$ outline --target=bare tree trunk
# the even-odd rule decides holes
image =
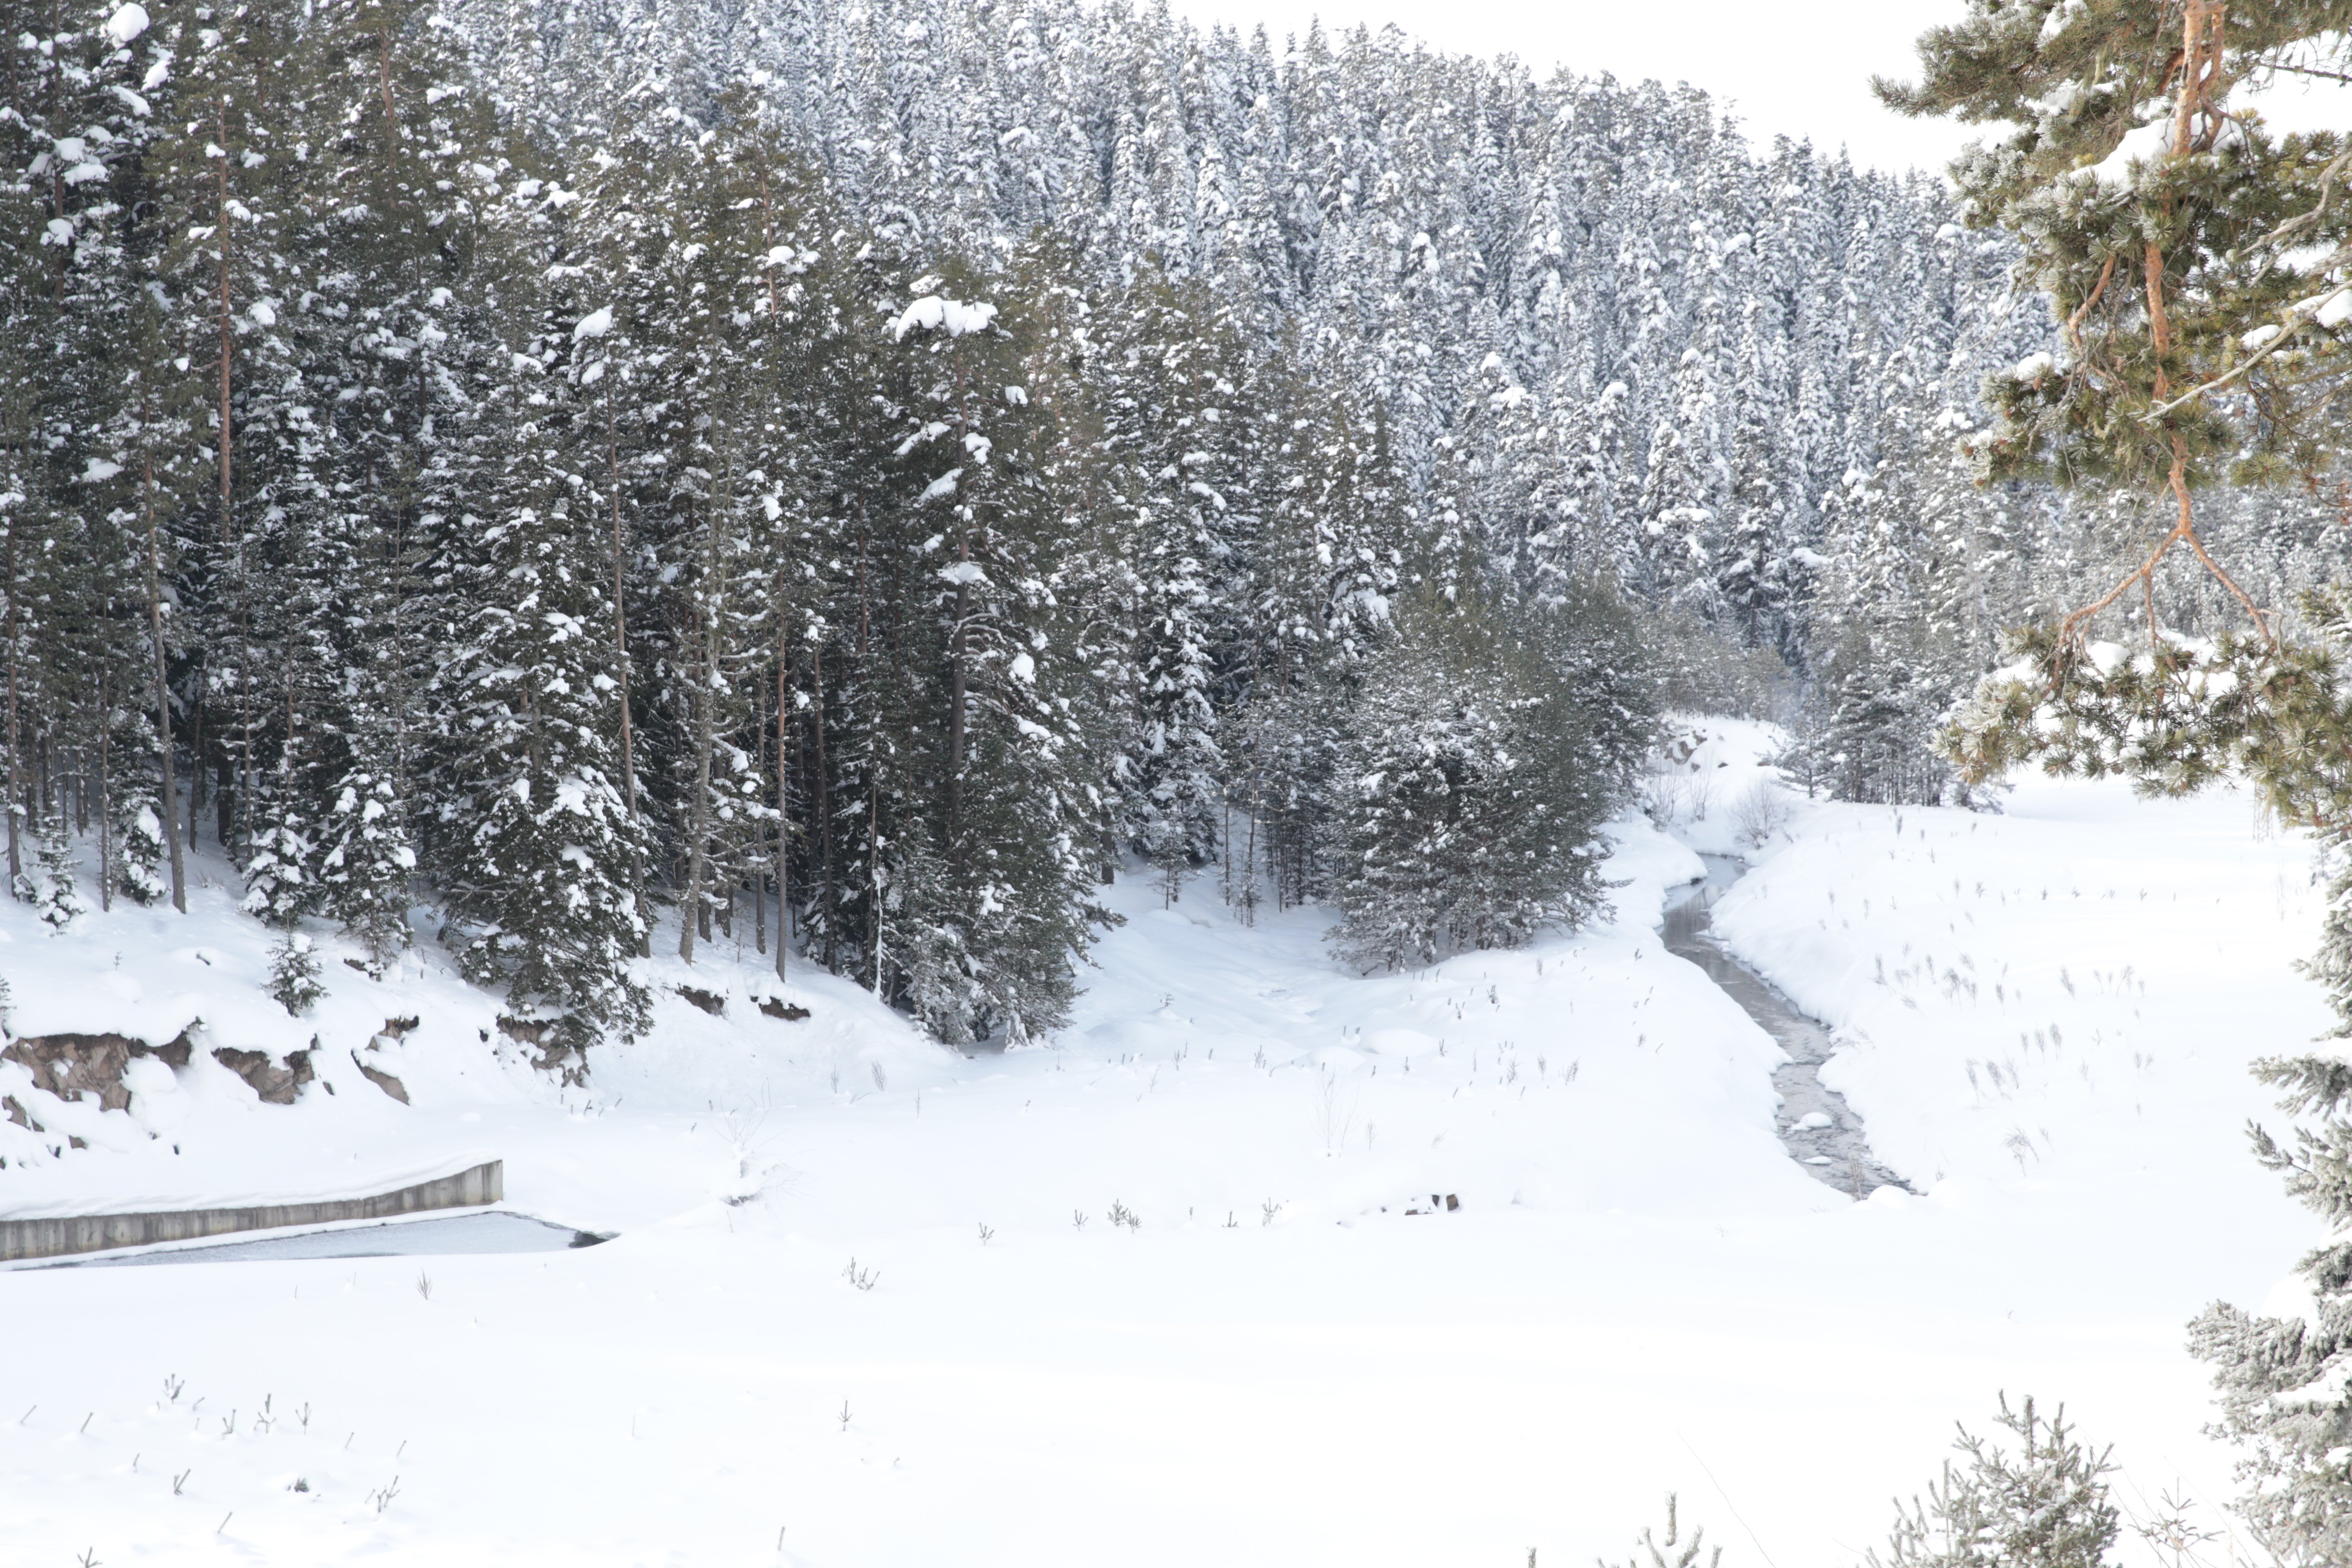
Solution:
[[[245,847],[250,844],[252,721],[249,709],[251,671],[249,605],[242,539],[237,537],[234,521],[233,410],[232,389],[234,338],[229,160],[226,154],[216,160],[215,240],[217,245],[217,524],[236,552],[241,641],[239,679],[240,761],[237,777],[238,806],[243,807],[244,824],[236,835]],[[226,122],[230,100],[225,93],[215,103],[219,146],[227,147],[231,140]],[[221,838],[233,859],[241,858],[232,847],[228,803],[223,802]]]
[[[961,810],[966,730],[966,656],[965,624],[970,586],[967,581],[958,581],[950,648],[951,673],[949,788],[947,824],[950,859],[954,859],[961,833]],[[960,561],[970,561],[968,539],[960,542]]]
[[[768,868],[761,853],[765,847],[755,836],[751,847],[748,879],[753,914],[755,952],[764,956],[767,952],[767,929]],[[770,732],[757,709],[766,705],[766,695],[754,687],[753,729],[759,739],[758,770],[764,772],[769,763]]]
[[[108,774],[110,747],[110,693],[106,677],[111,668],[101,671],[98,683],[99,742],[94,782],[96,787],[99,847],[99,878],[101,911],[110,910],[114,879],[114,857]]]
[[[837,973],[838,899],[835,882],[829,792],[824,738],[824,707],[822,684],[822,653],[820,648],[811,658],[814,697],[813,730],[814,748],[814,776],[825,906],[825,941],[824,965],[828,972]]]
[[[887,928],[886,888],[880,857],[881,846],[878,826],[878,769],[869,773],[869,875],[871,883],[874,918],[874,994],[877,999],[886,1001]]]
[[[711,647],[715,633],[709,625],[713,618],[706,605],[701,616],[703,650],[695,700],[696,795],[689,816],[689,852],[678,952],[682,961],[692,963],[698,929],[707,918],[704,903],[704,886],[708,865],[708,838],[709,828],[709,791],[714,735]]]
[[[614,658],[620,708],[621,766],[625,808],[629,824],[631,890],[643,930],[642,951],[650,955],[651,926],[645,905],[645,879],[634,767],[633,728],[630,689],[630,668],[625,616],[625,560],[617,447],[617,418],[609,384],[605,395],[607,425],[614,631]]]
[[[232,413],[233,317],[228,159],[225,153],[217,159],[215,234],[217,246],[218,342],[217,389],[219,519],[224,531],[230,529],[233,489]],[[226,124],[229,100],[225,93],[216,103],[216,122],[220,145],[226,147],[231,140]]]
[[[150,629],[154,649],[153,693],[161,760],[161,811],[171,871],[173,907],[178,912],[186,913],[184,873],[177,810],[175,769],[170,714],[166,647],[164,638],[160,581],[160,554],[152,448],[142,453],[143,504],[147,547],[147,582]],[[147,433],[142,417],[142,445]]]
[[[776,684],[777,710],[775,719],[777,833],[774,869],[777,895],[777,936],[774,958],[778,980],[785,979],[790,927],[789,904],[789,812],[788,785],[789,647],[780,606],[778,620],[779,654]]]
[[[7,761],[6,800],[0,803],[7,820],[7,860],[12,897],[22,875],[21,825],[26,784],[22,762],[20,675],[19,591],[16,573],[16,545],[19,524],[12,519],[7,529],[5,555],[0,561],[0,588],[8,595],[5,628],[7,691],[6,731]]]

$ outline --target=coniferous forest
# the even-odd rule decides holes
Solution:
[[[436,1560],[1046,1563],[1552,1562],[1614,1542],[1639,1488],[1666,1494],[1639,1561],[1714,1564],[1675,1491],[1728,1513],[1758,1559],[1905,1568],[2344,1567],[2352,1552],[2352,0],[1941,0],[1877,107],[1981,132],[1943,172],[1906,174],[1747,127],[1705,91],[1440,52],[1392,28],[1240,34],[1122,0],[0,0],[0,1321],[71,1326],[84,1353],[6,1358],[0,1539],[47,1562]],[[1756,68],[1824,73],[1828,27],[1791,12]],[[1845,1544],[1895,1477],[1934,1474],[1870,1550]],[[1731,3],[1653,26],[1765,26]]]
[[[718,933],[857,979],[950,1042],[1029,1037],[1064,1019],[1109,878],[1135,856],[1177,896],[1337,907],[1346,952],[1370,968],[1514,941],[1594,905],[1597,826],[1623,804],[1660,711],[1689,704],[1784,718],[1806,781],[1852,800],[1935,801],[1962,788],[1927,743],[1937,719],[1992,660],[1998,629],[2084,598],[2149,500],[1984,482],[1968,450],[1985,377],[2044,348],[2054,326],[2000,235],[1968,228],[1940,178],[1876,175],[1803,144],[1753,145],[1701,95],[1430,53],[1393,33],[1247,39],[1124,5],[848,3],[639,6],[361,0],[98,5],[10,0],[0,86],[0,622],[11,887],[63,921],[79,902],[173,900],[198,843],[243,869],[248,910],[282,926],[281,984],[319,984],[301,921],[331,921],[384,963],[410,942],[438,941],[580,1047],[642,1025],[630,963],[661,929],[687,958]],[[2274,604],[2340,569],[2340,492],[2223,500],[2207,523]],[[2157,584],[2148,608],[2193,629],[2217,590],[2186,571]],[[75,880],[77,839],[105,869]]]

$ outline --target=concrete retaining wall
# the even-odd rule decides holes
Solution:
[[[390,1192],[361,1198],[250,1207],[0,1220],[0,1261],[52,1257],[257,1230],[387,1217],[425,1211],[494,1204],[503,1199],[503,1161],[490,1161],[457,1173]]]

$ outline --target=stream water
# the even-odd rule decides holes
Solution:
[[[1821,1083],[1820,1069],[1832,1052],[1828,1030],[1799,1011],[1766,981],[1734,959],[1711,935],[1709,911],[1716,900],[1745,873],[1746,866],[1732,857],[1704,856],[1707,877],[1680,891],[1668,904],[1662,924],[1667,950],[1695,963],[1782,1046],[1791,1059],[1774,1072],[1773,1081],[1781,1097],[1775,1127],[1783,1144],[1804,1169],[1830,1186],[1861,1199],[1883,1185],[1913,1190],[1871,1153],[1862,1121],[1838,1093]]]

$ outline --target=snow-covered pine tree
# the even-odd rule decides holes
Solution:
[[[1345,920],[1334,933],[1349,960],[1367,969],[1427,963],[1455,949],[1517,946],[1546,924],[1575,927],[1600,907],[1598,826],[1618,802],[1595,761],[1592,729],[1559,669],[1535,650],[1501,605],[1465,595],[1452,602],[1426,592],[1400,605],[1393,633],[1372,656],[1352,710],[1337,772],[1344,839],[1336,898]]]
[[[319,900],[380,969],[407,941],[415,861],[410,794],[426,721],[421,703],[432,660],[425,625],[435,594],[428,578],[451,495],[446,457],[469,413],[463,368],[472,299],[476,252],[506,141],[436,5],[415,0],[331,0],[310,12],[292,63],[306,110],[303,221],[294,246],[310,281],[300,321],[323,442],[313,527],[326,632],[310,649],[323,672],[310,717],[317,761],[309,808]]]
[[[1277,908],[1322,897],[1327,889],[1337,819],[1330,789],[1346,712],[1362,661],[1385,626],[1413,522],[1384,424],[1333,384],[1334,372],[1284,343],[1257,375],[1259,417],[1253,424],[1251,528],[1237,548],[1239,648],[1233,658],[1236,745],[1229,755],[1228,796],[1244,814],[1242,843],[1227,846],[1241,869],[1227,881],[1246,900],[1257,898],[1261,865],[1268,870]]]
[[[1123,797],[1118,835],[1156,868],[1172,900],[1184,877],[1216,856],[1224,761],[1218,738],[1217,662],[1231,595],[1234,521],[1229,494],[1250,479],[1238,461],[1249,426],[1238,383],[1248,381],[1238,337],[1204,283],[1178,281],[1150,266],[1097,312],[1087,391],[1098,405],[1102,502],[1109,507],[1124,582],[1118,590],[1130,604],[1133,712],[1128,721],[1129,744],[1111,764]]]
[[[944,668],[944,712],[933,716],[945,795],[901,832],[930,834],[939,876],[901,881],[891,917],[905,952],[940,954],[942,994],[962,998],[927,1023],[950,1040],[997,1032],[1014,1044],[1060,1022],[1076,990],[1072,962],[1086,947],[1088,921],[1108,918],[1092,899],[1097,860],[1083,848],[1090,831],[1083,764],[1091,752],[1075,689],[1086,674],[1068,658],[1077,633],[1050,584],[1054,552],[1069,532],[1067,517],[1043,481],[1047,408],[1030,395],[1027,345],[1041,330],[1018,296],[971,299],[971,274],[960,268],[924,278],[887,326],[910,391],[894,454],[914,489],[906,521],[932,531],[914,543],[909,575],[934,584],[915,601],[937,617],[925,636]]]
[[[516,1007],[551,1023],[554,1041],[572,1050],[643,1027],[647,998],[631,966],[646,935],[630,872],[646,856],[622,800],[615,752],[621,723],[604,630],[612,624],[608,545],[584,477],[597,458],[593,426],[567,373],[593,312],[571,287],[562,216],[570,195],[534,177],[509,184],[491,217],[511,258],[492,284],[507,334],[504,370],[474,437],[504,458],[479,477],[474,509],[456,520],[451,567],[461,586],[462,616],[435,685],[448,705],[425,858],[466,931],[462,959],[470,976],[507,986]]]

